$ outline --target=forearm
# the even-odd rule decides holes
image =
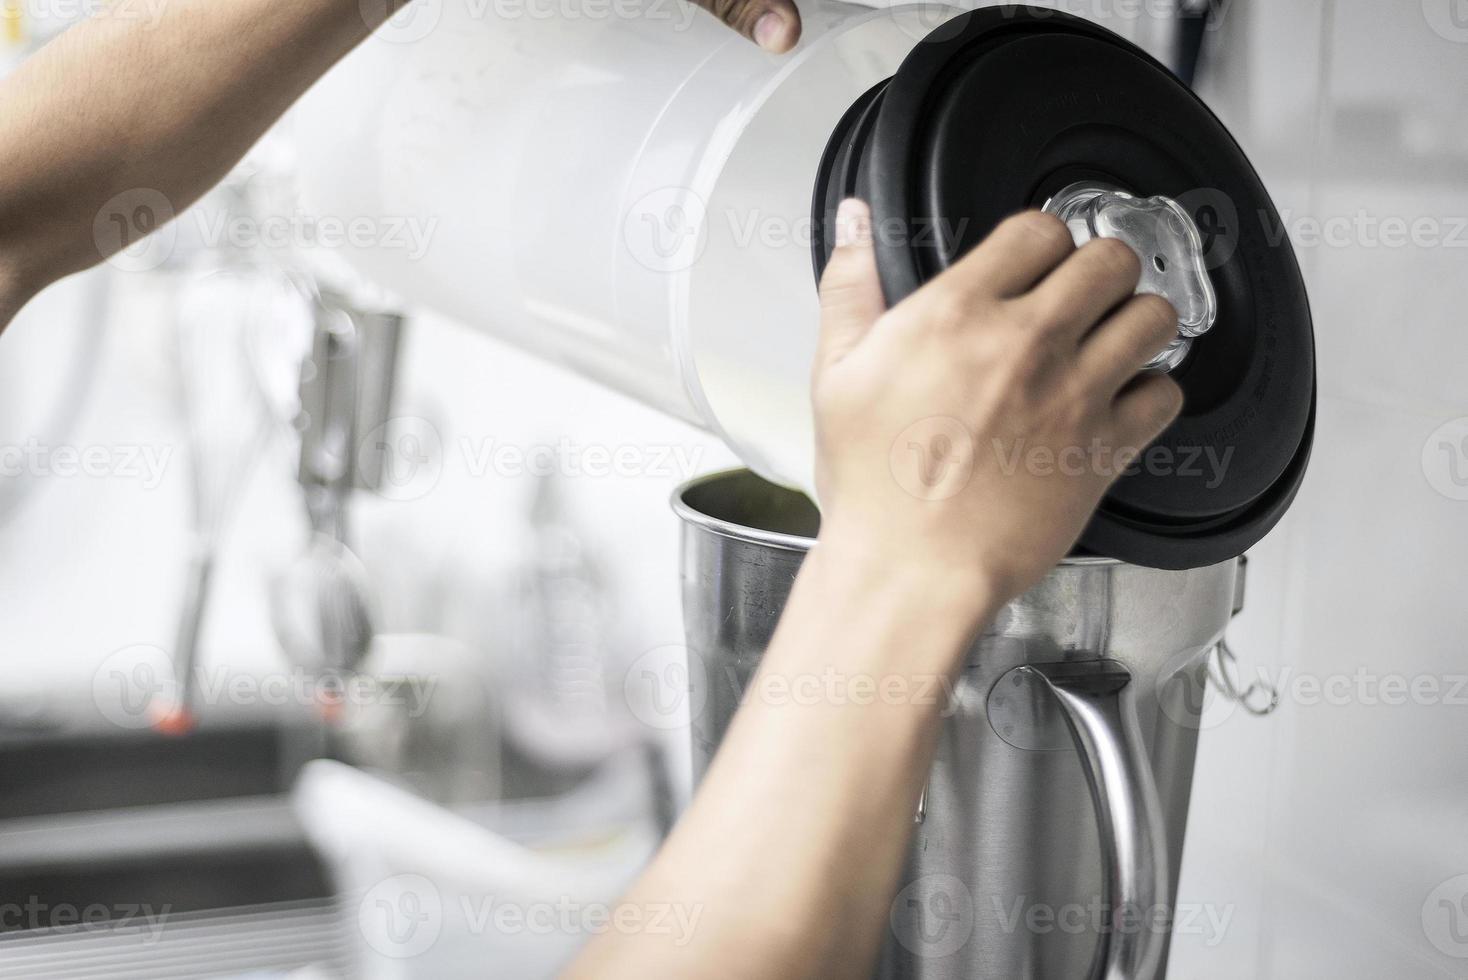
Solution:
[[[376,26],[370,12],[384,5],[343,0],[167,0],[156,20],[108,11],[67,31],[0,84],[0,287],[6,291],[0,307],[0,327],[29,295],[48,283],[104,259],[107,242],[93,231],[102,207],[125,190],[148,189],[162,195],[173,213],[180,212],[216,183],[307,87]]]
[[[840,541],[814,549],[798,579],[770,648],[695,800],[646,875],[624,900],[634,906],[677,907],[685,921],[697,922],[682,946],[674,934],[606,934],[589,948],[572,974],[587,977],[827,977],[868,975],[878,948],[953,676],[972,635],[995,607],[978,584],[946,580],[941,569],[898,572],[865,556],[842,553]]]

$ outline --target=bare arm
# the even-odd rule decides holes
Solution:
[[[1038,581],[1072,546],[1106,487],[1177,413],[1181,399],[1176,384],[1162,376],[1136,380],[1137,370],[1175,334],[1176,314],[1158,297],[1128,298],[1138,282],[1137,258],[1117,241],[1097,241],[1075,251],[1062,224],[1031,213],[1010,221],[949,271],[892,311],[884,310],[863,206],[843,204],[839,247],[822,283],[822,340],[813,385],[817,416],[823,525],[759,671],[691,807],[625,902],[678,908],[692,933],[605,933],[592,942],[570,973],[577,977],[814,978],[870,976],[913,825],[916,802],[933,756],[942,696],[974,634],[1004,603]],[[761,693],[785,689],[780,680],[830,671],[849,681],[864,676],[893,696],[799,700]],[[1014,447],[1091,447],[1094,440],[1117,451],[1083,472],[1004,467]]]
[[[103,207],[127,191],[156,191],[177,214],[210,188],[311,83],[362,39],[390,12],[384,5],[346,0],[167,0],[156,22],[121,7],[73,27],[20,67],[0,88],[0,306],[0,326],[39,288],[108,257],[108,236],[94,233]]]
[[[971,595],[933,570],[880,568],[871,555],[844,553],[839,542],[826,541],[807,558],[764,663],[692,805],[649,870],[624,900],[645,913],[667,910],[687,927],[678,936],[621,934],[599,938],[569,975],[580,978],[703,977],[716,978],[824,978],[870,976],[924,780],[956,655],[991,603],[977,582]],[[869,692],[815,702],[790,695],[803,684]]]
[[[183,211],[218,181],[311,84],[408,0],[164,0],[155,19],[135,3],[122,0],[115,7],[65,32],[0,84],[0,331],[29,298],[49,283],[101,261],[124,243],[108,223],[119,220],[134,233]],[[792,0],[701,0],[724,21],[772,50],[785,51],[795,43],[801,25]],[[140,205],[151,212],[139,222],[133,211]]]

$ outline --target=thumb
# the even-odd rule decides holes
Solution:
[[[762,48],[773,53],[785,53],[795,46],[801,32],[801,18],[792,0],[692,0],[696,5],[708,11],[742,35],[753,40]]]
[[[836,246],[826,266],[820,284],[821,330],[817,359],[818,367],[834,363],[857,345],[886,308],[880,285],[872,242],[870,209],[865,203],[853,197],[841,201],[836,218]]]

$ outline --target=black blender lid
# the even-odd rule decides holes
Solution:
[[[1001,5],[958,15],[916,45],[893,78],[864,94],[839,122],[822,162],[813,205],[815,229],[831,228],[839,199],[855,194],[871,204],[880,278],[888,304],[897,303],[954,262],[1009,214],[1043,205],[1060,191],[1081,183],[1119,188],[1140,197],[1159,195],[1175,200],[1192,218],[1200,235],[1218,316],[1172,374],[1186,395],[1183,414],[1110,490],[1078,544],[1083,550],[1157,568],[1187,568],[1223,561],[1242,553],[1272,528],[1292,501],[1303,475],[1312,440],[1315,394],[1313,331],[1303,281],[1288,238],[1270,232],[1281,227],[1274,205],[1242,150],[1208,108],[1164,67],[1131,43],[1096,25],[1049,9]],[[818,234],[813,249],[818,274],[829,254],[830,245]]]

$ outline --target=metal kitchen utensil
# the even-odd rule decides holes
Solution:
[[[271,613],[276,635],[290,660],[316,673],[335,674],[352,670],[366,654],[374,635],[371,584],[365,568],[347,544],[347,504],[357,477],[362,343],[360,333],[350,314],[328,298],[318,297],[315,303],[315,329],[311,359],[304,365],[301,390],[302,438],[299,474],[312,534],[304,552],[271,583]]]
[[[945,717],[884,947],[880,977],[907,980],[1048,980],[1087,978],[1153,980],[1164,972],[1172,902],[1179,871],[1208,660],[1233,615],[1237,561],[1186,570],[1149,569],[1099,557],[1072,557],[1059,564],[1042,583],[1004,608],[968,651]],[[740,470],[695,479],[676,493],[673,507],[683,520],[682,581],[688,651],[694,779],[702,777],[759,663],[817,527],[818,515],[807,499]],[[1032,912],[1067,928],[1028,929]]]
[[[306,549],[271,583],[270,596],[272,623],[276,636],[292,662],[316,674],[339,674],[353,669],[365,657],[374,636],[371,582],[363,564],[343,543],[326,534],[313,533]]]

